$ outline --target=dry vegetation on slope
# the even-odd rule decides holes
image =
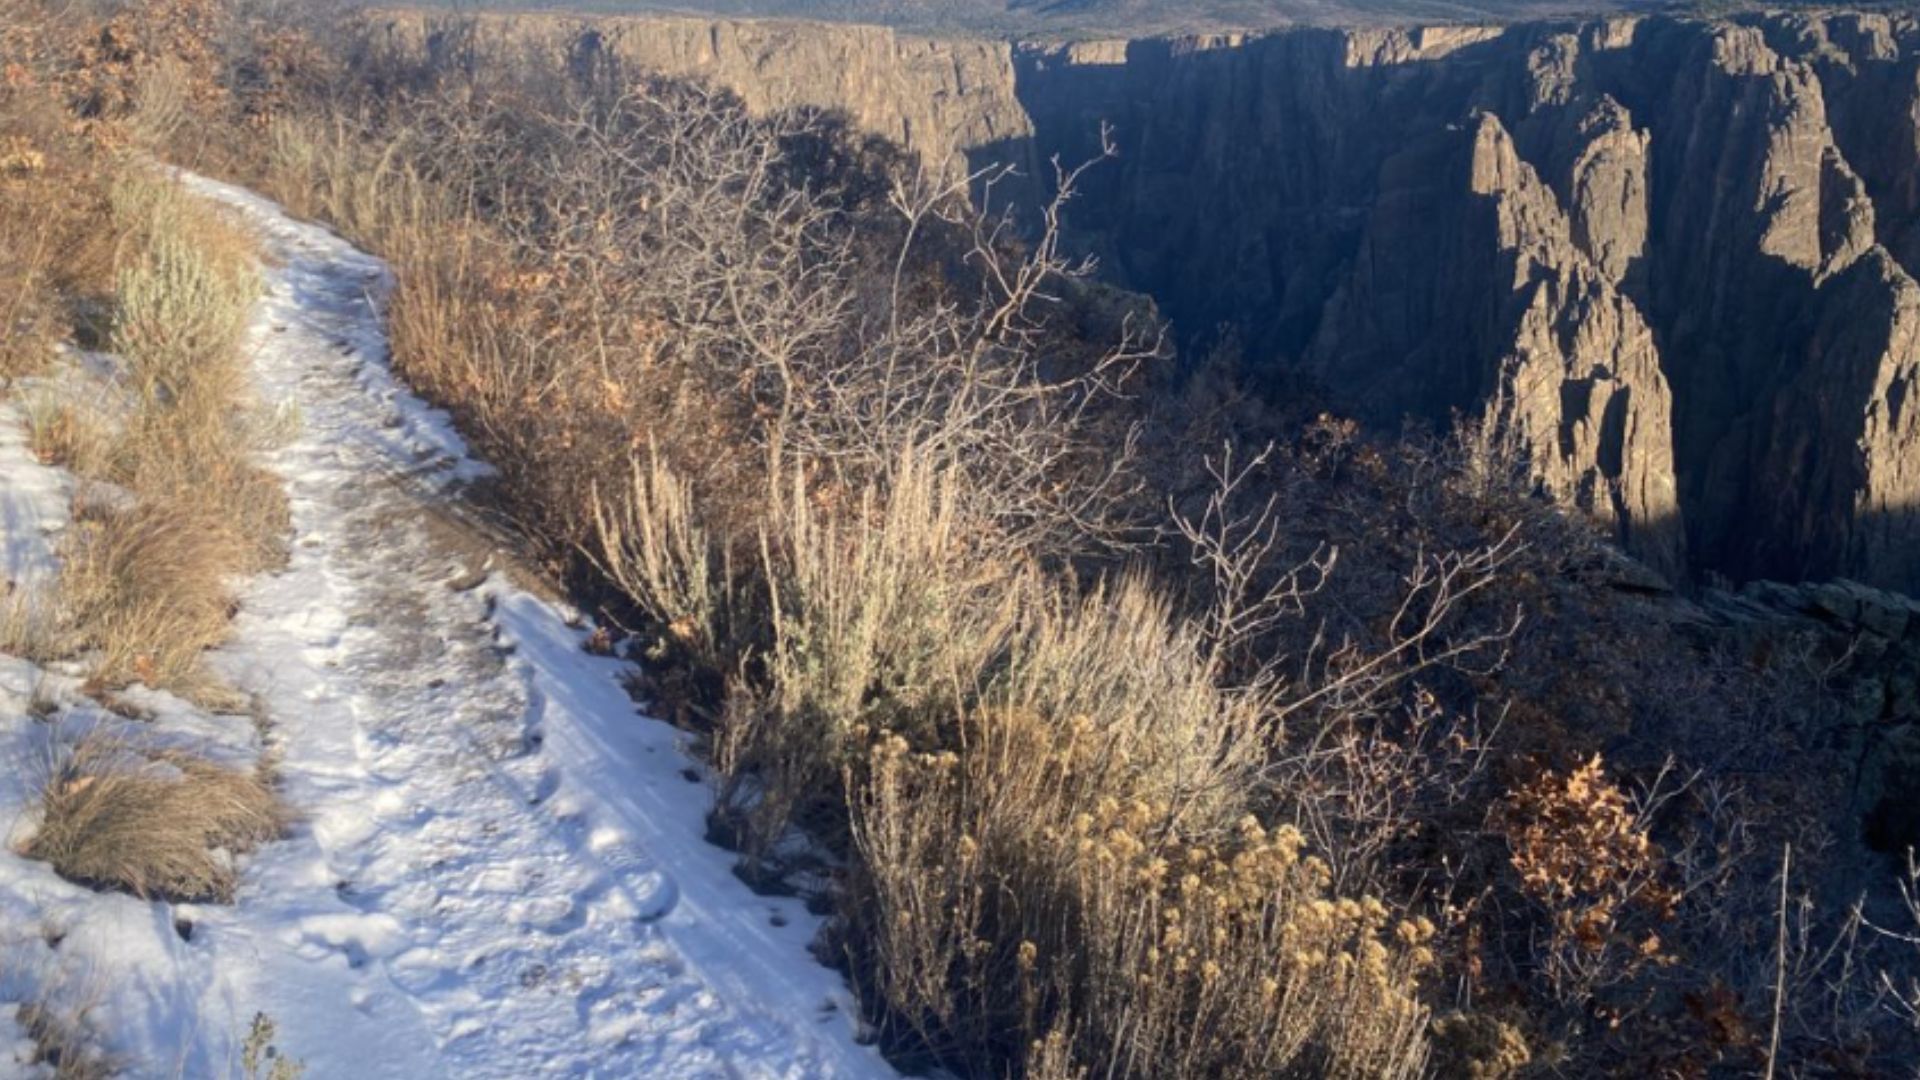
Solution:
[[[723,93],[532,56],[485,52],[449,23],[429,57],[386,52],[347,29],[326,47],[239,16],[221,26],[228,97],[196,105],[223,164],[392,262],[394,363],[418,389],[448,407],[501,474],[493,499],[530,545],[635,634],[650,697],[701,736],[722,780],[714,824],[756,884],[813,889],[836,913],[830,947],[897,1060],[982,1076],[1581,1075],[1660,1067],[1678,1076],[1793,1067],[1882,1076],[1914,1051],[1913,953],[1878,900],[1846,918],[1871,866],[1840,797],[1852,774],[1817,640],[1731,649],[1691,632],[1684,614],[1613,585],[1625,571],[1584,527],[1531,500],[1502,433],[1467,431],[1440,445],[1365,441],[1348,425],[1249,395],[1228,359],[1175,372],[1145,306],[1091,285],[1050,241],[974,215],[963,196],[818,114],[754,118]],[[129,66],[136,83],[194,53],[191,39]]]
[[[552,70],[540,56],[485,52],[457,23],[442,27],[432,56],[393,54],[363,40],[322,108],[288,111],[269,129],[263,180],[284,201],[338,225],[395,264],[395,360],[413,384],[450,407],[502,471],[498,501],[561,571],[642,629],[652,697],[703,736],[722,779],[715,834],[741,849],[750,881],[819,890],[838,912],[831,946],[898,1059],[982,1075],[1509,1075],[1527,1063],[1579,1074],[1658,1064],[1683,1073],[1819,1060],[1871,1074],[1902,1058],[1913,1036],[1871,975],[1907,964],[1900,946],[1843,917],[1868,858],[1835,798],[1853,767],[1820,733],[1835,722],[1815,642],[1732,652],[1690,633],[1685,616],[1609,584],[1624,571],[1585,528],[1530,500],[1506,438],[1469,431],[1442,445],[1382,445],[1244,393],[1229,361],[1176,377],[1139,302],[1091,287],[1044,235],[1024,240],[825,116],[750,117],[726,95],[603,69]],[[1780,993],[1781,1050],[1770,1048],[1781,847],[1797,853],[1789,993]]]
[[[1111,571],[1092,589],[1071,586],[1065,560],[1111,549],[1132,495],[1112,457],[1130,438],[1116,391],[1151,353],[1123,329],[1107,348],[1079,336],[1073,319],[1101,320],[1048,243],[1017,252],[946,193],[885,195],[884,175],[815,119],[755,124],[732,103],[684,87],[604,85],[572,101],[545,99],[527,83],[501,82],[468,115],[432,115],[372,143],[278,129],[272,188],[341,223],[393,259],[400,281],[393,314],[397,358],[414,382],[454,404],[502,465],[508,501],[563,558],[579,548],[661,627],[657,657],[683,675],[674,699],[703,722],[725,781],[718,823],[745,851],[757,881],[794,871],[796,824],[852,864],[838,882],[842,955],[900,1050],[973,1070],[1071,1074],[1075,1063],[1128,1056],[1137,1075],[1313,1069],[1348,1075],[1414,1074],[1426,1056],[1414,972],[1431,961],[1425,926],[1374,902],[1339,901],[1327,863],[1304,852],[1298,830],[1258,820],[1276,681],[1226,671],[1227,637],[1205,632],[1143,579]],[[559,140],[583,148],[550,180],[537,167]],[[475,211],[445,201],[449,188],[488,192]],[[1054,310],[1045,297],[1064,288],[1078,308]]]
[[[250,241],[159,174],[143,155],[164,145],[197,90],[174,52],[160,53],[155,41],[200,39],[206,11],[170,9],[117,20],[90,37],[21,3],[5,7],[5,87],[0,92],[0,144],[10,149],[0,176],[0,263],[11,276],[3,393],[22,404],[36,454],[75,473],[72,521],[57,549],[59,571],[47,581],[6,582],[0,651],[75,671],[104,702],[134,682],[237,712],[249,707],[203,668],[203,654],[227,636],[236,577],[276,562],[287,515],[278,481],[252,462],[264,416],[253,403],[239,346],[255,294]],[[234,886],[229,857],[277,834],[284,816],[266,776],[115,738],[85,736],[56,754],[25,850],[76,881],[153,897],[229,899]],[[69,338],[112,351],[111,371],[83,364],[56,347]],[[174,58],[157,67],[135,63],[142,50]]]

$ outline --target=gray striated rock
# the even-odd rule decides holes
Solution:
[[[1194,341],[1226,325],[1254,356],[1321,375],[1344,407],[1379,423],[1489,410],[1512,420],[1542,482],[1614,524],[1634,551],[1660,566],[1678,558],[1737,578],[1855,576],[1889,588],[1920,589],[1920,491],[1912,487],[1920,443],[1909,398],[1916,356],[1910,297],[1920,240],[1920,42],[1911,17],[1779,17],[1723,23],[1649,19],[1475,30],[1424,42],[1414,32],[1278,32],[1195,53],[1174,44],[1135,42],[1124,72],[1076,73],[1070,54],[1024,52],[1015,59],[1043,153],[1085,148],[1075,132],[1099,115],[1118,119],[1126,161],[1071,223],[1126,284],[1154,294]]]
[[[1562,148],[1556,154],[1555,191],[1569,212],[1572,239],[1609,280],[1620,284],[1644,253],[1647,239],[1648,217],[1647,163],[1650,139],[1646,132],[1634,129],[1629,111],[1604,93],[1580,116]]]

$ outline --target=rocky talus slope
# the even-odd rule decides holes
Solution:
[[[937,40],[866,27],[659,17],[584,20],[532,15],[483,16],[481,32],[590,63],[707,77],[764,110],[806,105],[842,110],[855,125],[899,141],[950,177],[998,160],[1018,163],[1037,186],[1051,157],[1088,157],[1102,121],[1112,123],[1122,158],[1091,176],[1068,221],[1074,242],[1099,255],[1113,280],[1155,296],[1192,352],[1230,340],[1258,370],[1310,373],[1343,409],[1380,424],[1490,413],[1505,419],[1541,481],[1614,525],[1633,552],[1669,575],[1710,572],[1736,580],[1853,578],[1885,588],[1920,591],[1920,411],[1910,400],[1920,365],[1920,26],[1913,15],[1833,15],[1708,21],[1654,18],[1412,30],[1324,30],[1052,45]],[[392,48],[446,47],[428,19],[391,15],[379,23]]]

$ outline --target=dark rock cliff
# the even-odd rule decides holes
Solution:
[[[1126,156],[1081,205],[1072,224],[1124,284],[1152,293],[1191,339],[1226,326],[1260,362],[1314,372],[1346,407],[1377,422],[1493,410],[1509,422],[1543,482],[1619,528],[1628,545],[1656,567],[1708,569],[1737,579],[1854,577],[1889,588],[1920,590],[1920,421],[1906,403],[1916,373],[1915,188],[1920,185],[1920,28],[1909,18],[1829,15],[1720,23],[1654,19],[1436,32],[1294,31],[1258,36],[1031,50],[1018,55],[1021,96],[1035,122],[1038,155],[1083,153],[1097,117],[1113,121]]]

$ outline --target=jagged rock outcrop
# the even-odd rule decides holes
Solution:
[[[1062,45],[929,40],[875,28],[680,18],[482,17],[484,30],[539,48],[722,83],[757,109],[840,108],[860,127],[900,141],[945,175],[1003,160],[1043,182],[1048,160],[1092,157],[1102,122],[1112,123],[1121,159],[1090,174],[1067,220],[1073,243],[1098,256],[1112,281],[1154,296],[1191,354],[1230,340],[1257,369],[1311,373],[1327,386],[1337,407],[1387,426],[1410,414],[1441,425],[1458,413],[1501,421],[1541,483],[1614,525],[1631,549],[1662,570],[1743,580],[1848,578],[1920,592],[1920,213],[1920,16],[1827,14],[1696,20],[1656,17],[1494,27],[1280,31]],[[432,29],[417,15],[388,21],[394,43],[424,49]]]

